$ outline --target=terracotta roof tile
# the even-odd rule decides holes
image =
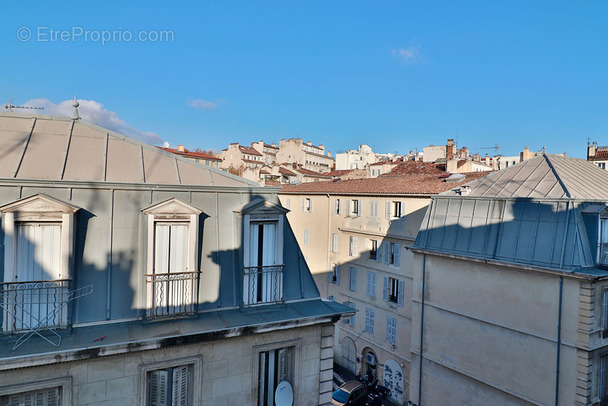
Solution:
[[[446,182],[436,174],[415,174],[399,176],[393,176],[363,179],[344,180],[336,182],[323,181],[311,183],[304,183],[297,185],[284,186],[279,193],[286,194],[325,194],[348,195],[429,195],[438,194],[447,191],[467,182],[477,179],[488,174],[490,172],[474,172],[465,174],[466,178],[462,182],[454,183],[450,183]]]
[[[353,171],[351,170],[335,170],[330,172],[324,173],[324,175],[331,176],[341,176],[349,173]]]
[[[185,150],[184,152],[179,151],[175,149],[162,147],[156,147],[158,148],[181,156],[193,158],[212,160],[218,161],[222,161],[222,159],[217,157],[212,156],[205,153],[197,152],[193,152],[186,149]]]
[[[419,174],[440,175],[444,173],[444,166],[433,163],[427,163],[412,161],[406,161],[401,163],[395,167],[389,173],[381,175],[381,177],[399,176],[408,175]]]
[[[264,156],[252,147],[243,146],[239,146],[240,151],[247,154],[259,156]]]

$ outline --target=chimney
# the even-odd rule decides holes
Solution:
[[[449,160],[453,159],[453,153],[454,143],[453,139],[448,139],[447,143],[446,152],[446,156],[447,160]]]
[[[181,153],[185,152],[185,150],[184,145],[178,145],[177,150],[179,152],[183,152]]]

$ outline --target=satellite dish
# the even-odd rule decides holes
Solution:
[[[290,383],[286,381],[283,381],[279,383],[275,392],[275,402],[276,406],[292,406],[293,402],[293,389]]]
[[[163,145],[165,149],[166,148],[169,148],[170,145],[169,142],[165,141]]]

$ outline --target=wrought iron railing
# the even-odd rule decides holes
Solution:
[[[150,319],[177,317],[182,317],[195,314],[195,303],[198,272],[179,272],[175,273],[146,274],[146,278],[148,290],[148,305],[146,318]]]
[[[281,302],[283,299],[283,275],[284,265],[269,265],[263,266],[244,267],[244,280],[245,292],[243,300],[245,305],[261,304]]]
[[[67,303],[69,296],[70,279],[62,280],[16,282],[9,282],[0,284],[3,311],[3,332],[17,332],[26,331],[36,327],[41,328],[54,328],[67,327]]]

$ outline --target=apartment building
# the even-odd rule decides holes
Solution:
[[[413,405],[465,404],[470,405],[608,405],[608,172],[583,160],[544,154],[433,197],[412,250],[413,256],[410,398]]]
[[[413,257],[408,248],[412,246],[431,196],[455,187],[461,183],[447,183],[434,172],[387,177],[310,183],[282,187],[279,197],[282,205],[291,209],[288,218],[308,265],[323,296],[356,309],[356,315],[337,325],[335,341],[335,362],[357,374],[373,373],[391,390],[393,399],[403,405],[409,398],[410,376],[410,346],[412,331],[411,308]],[[471,174],[466,180],[476,179],[479,174]]]
[[[276,390],[283,388],[297,405],[329,404],[331,398],[334,323],[353,311],[340,304],[322,299],[285,217],[287,210],[278,204],[277,189],[268,188],[77,119],[52,116],[0,113],[0,200],[2,251],[0,278],[1,335],[0,348],[0,405],[258,405],[273,406]]]
[[[335,160],[336,164],[335,166],[336,170],[361,170],[366,168],[370,164],[372,164],[378,161],[376,154],[372,151],[371,147],[365,144],[360,144],[357,150],[349,150],[342,153],[336,153]]]
[[[602,169],[607,169],[608,159],[608,146],[598,146],[596,141],[592,143],[588,143],[587,152],[587,161],[591,162]]]
[[[305,169],[318,173],[330,172],[335,166],[335,160],[329,151],[325,151],[324,145],[314,146],[311,141],[303,142],[301,138],[291,139],[280,139],[279,150],[276,155],[276,161],[280,163],[295,163],[300,165]]]

